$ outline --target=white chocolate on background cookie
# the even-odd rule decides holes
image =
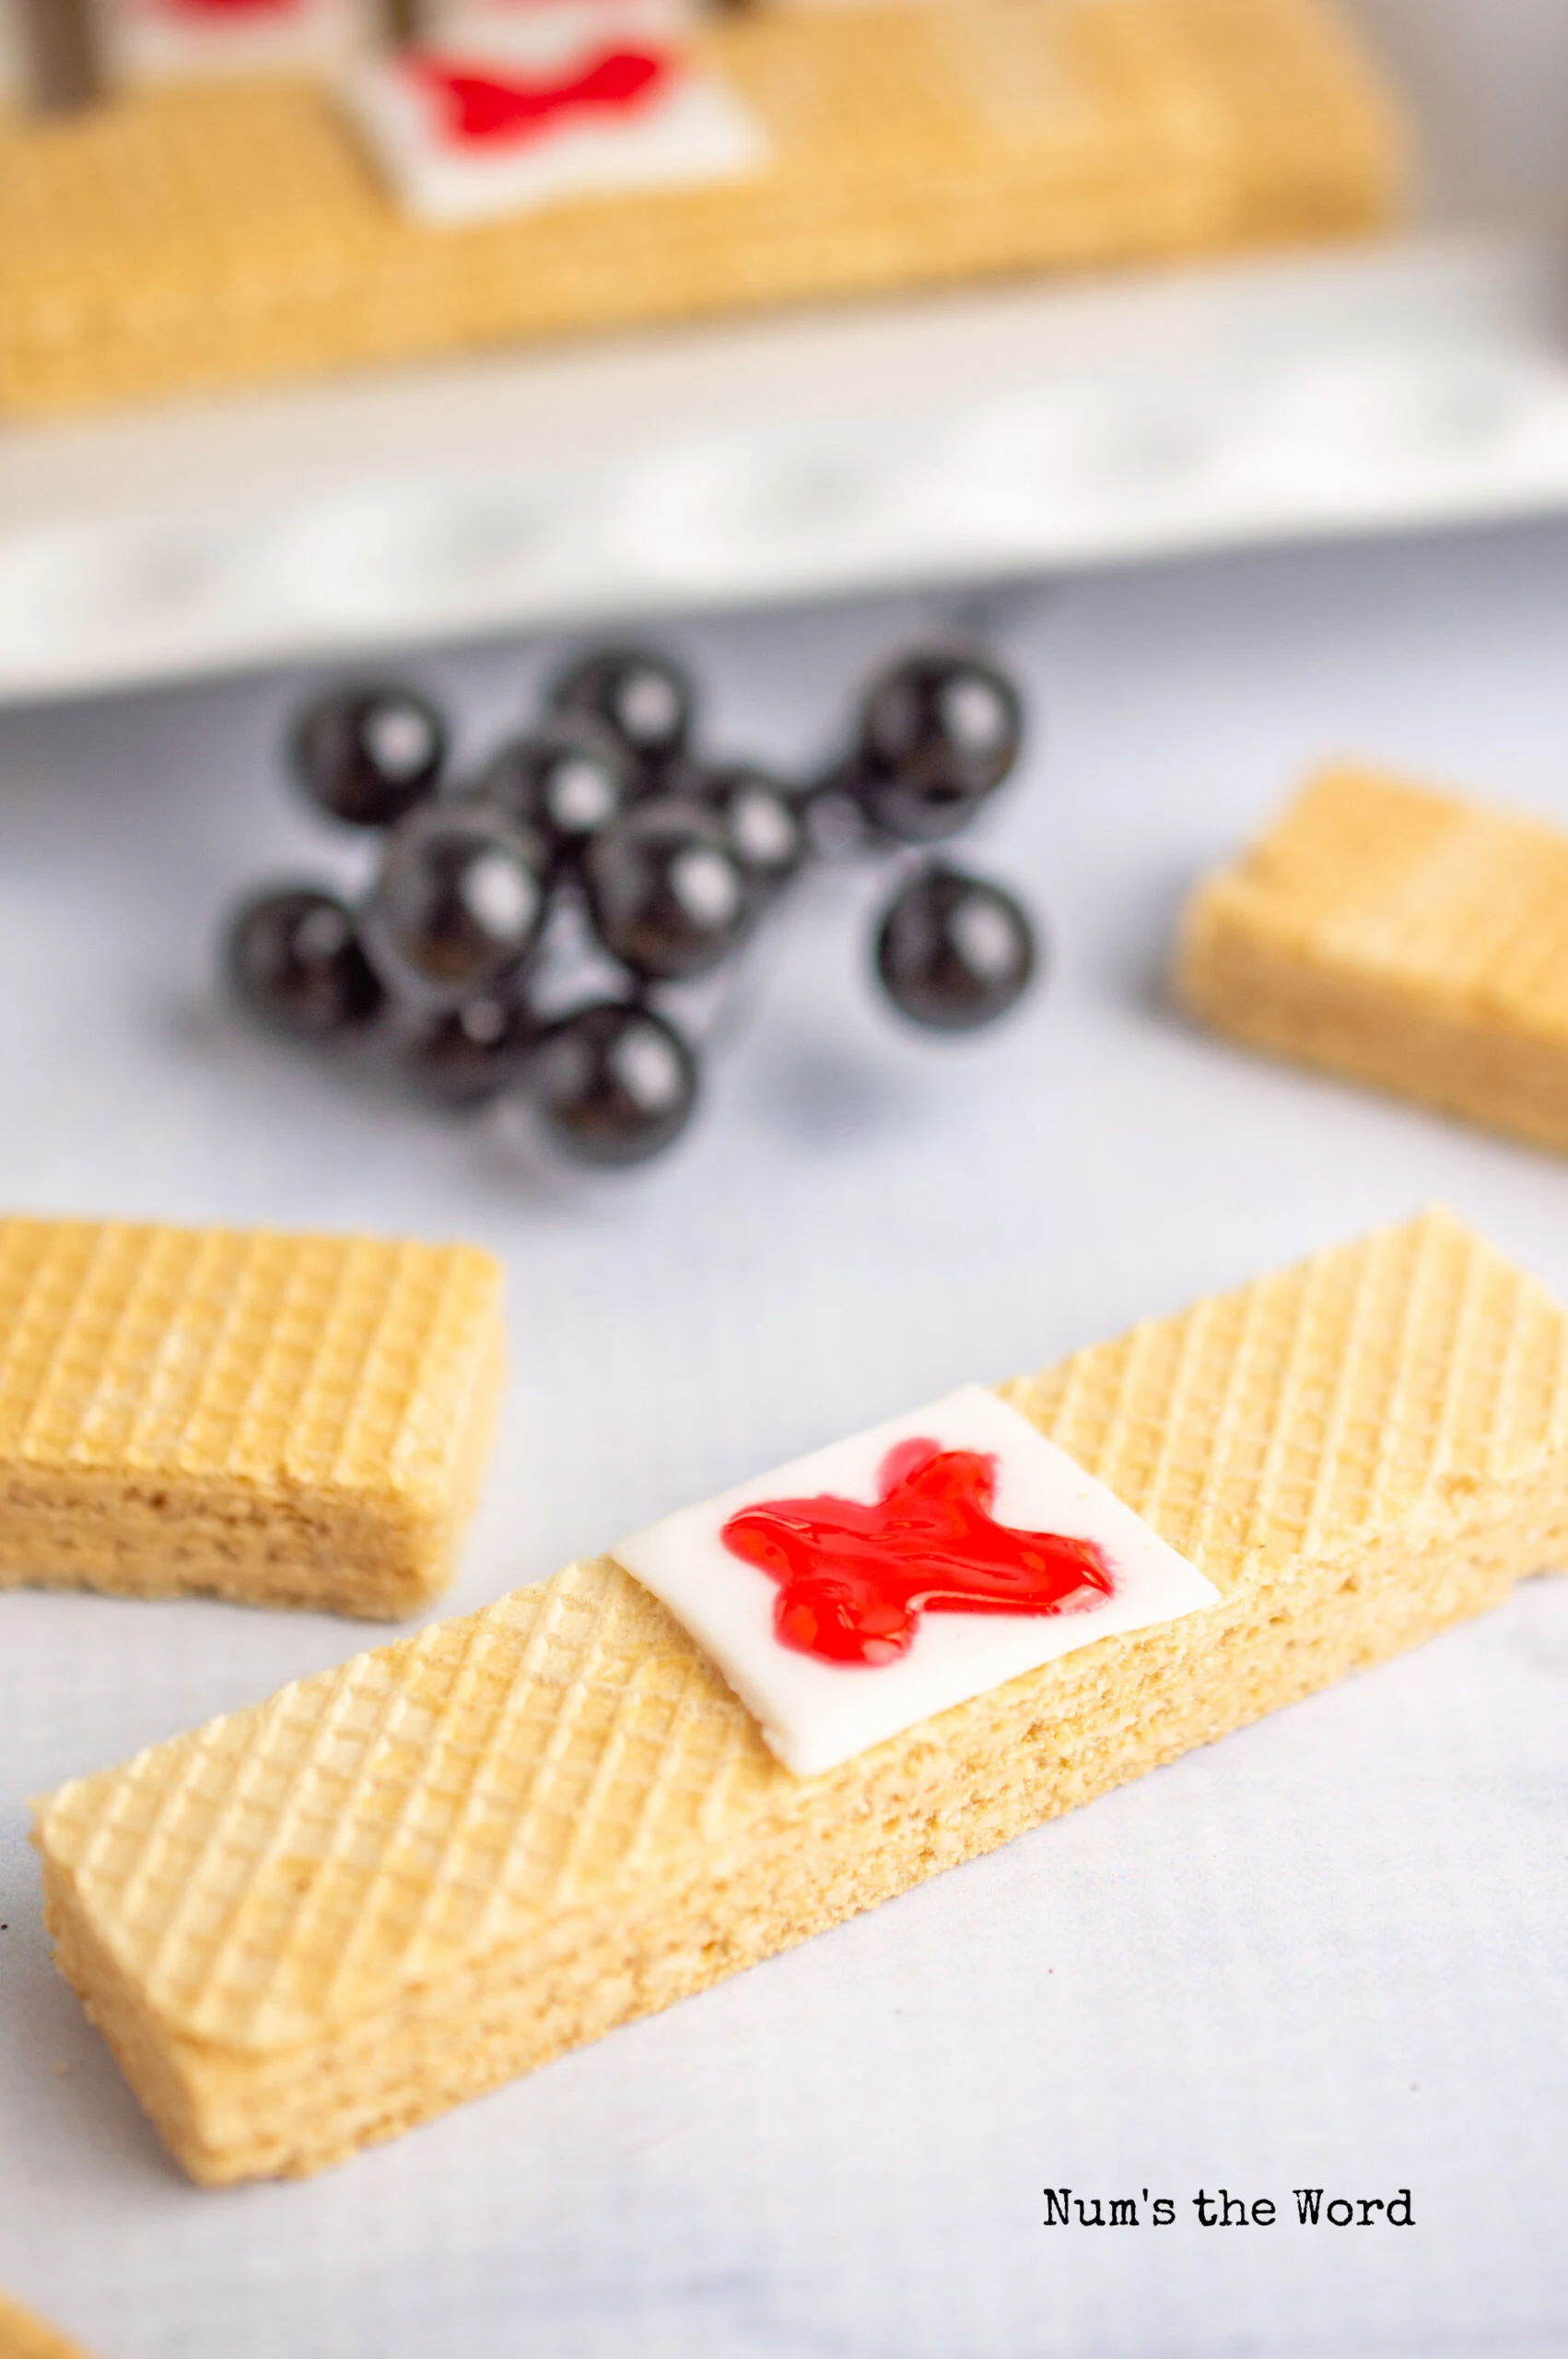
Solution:
[[[380,21],[379,0],[222,0],[222,6],[202,6],[202,0],[98,0],[106,67],[114,81],[132,85],[249,74],[328,73],[374,40]]]
[[[670,46],[660,18],[636,6],[579,12],[559,6],[457,22],[433,44],[356,64],[343,84],[343,97],[407,213],[426,224],[457,226],[565,203],[741,179],[764,168],[769,147],[759,121],[727,82]],[[477,102],[451,85],[461,78],[483,94]]]

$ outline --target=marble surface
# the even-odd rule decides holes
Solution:
[[[314,2183],[201,2194],[173,2171],[46,1955],[23,1798],[356,1650],[360,1634],[330,1619],[23,1594],[0,1598],[0,2279],[111,2359],[1045,2359],[1047,2354],[1542,2354],[1568,2348],[1564,1802],[1568,1582],[1545,1579],[1486,1621],[1300,1707]],[[1028,682],[1040,723],[1029,768],[974,851],[1049,913],[1050,985],[1011,1027],[966,1048],[902,1035],[864,986],[865,888],[828,886],[794,911],[714,1068],[703,1122],[668,1165],[615,1185],[544,1168],[496,1129],[446,1121],[252,1036],[214,994],[211,933],[225,898],[267,869],[354,868],[284,797],[273,749],[299,682],[270,677],[0,719],[0,1197],[20,1207],[466,1234],[509,1266],[516,1367],[502,1449],[454,1602],[469,1606],[679,1505],[965,1381],[1021,1368],[1440,1196],[1568,1295],[1568,1168],[1540,1156],[1236,1053],[1188,1029],[1162,1004],[1159,978],[1181,889],[1264,817],[1307,762],[1345,752],[1406,766],[1568,820],[1568,532],[1546,526],[1411,544],[1236,557],[1011,593],[982,616]],[[791,761],[819,755],[865,670],[946,609],[914,599],[682,627],[713,691],[715,736]],[[552,650],[486,646],[419,664],[479,741],[512,716]],[[1411,2191],[1412,2226],[1299,2226],[1293,2189],[1358,2199]],[[1138,2202],[1138,2227],[1045,2227],[1045,2186]],[[1281,2206],[1274,2224],[1202,2227],[1191,2198],[1219,2189]]]

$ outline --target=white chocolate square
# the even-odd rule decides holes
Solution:
[[[377,0],[100,0],[105,62],[112,79],[132,84],[207,76],[297,72],[329,74],[372,43],[380,23]]]
[[[1205,1576],[1156,1535],[1130,1508],[992,1391],[973,1384],[925,1407],[824,1449],[661,1520],[612,1551],[627,1571],[661,1600],[712,1660],[757,1720],[769,1749],[795,1775],[817,1775],[934,1715],[1101,1638],[1161,1624],[1213,1604],[1220,1594]],[[788,1647],[775,1633],[776,1581],[730,1550],[720,1536],[726,1521],[748,1506],[824,1494],[870,1504],[882,1496],[879,1475],[891,1449],[927,1437],[945,1449],[975,1450],[994,1460],[996,1488],[990,1514],[999,1524],[1094,1543],[1108,1561],[1115,1587],[1107,1598],[1090,1589],[1055,1611],[1032,1614],[936,1611],[920,1614],[907,1653],[877,1665],[827,1661]]]
[[[590,7],[576,0],[544,0],[511,18],[471,19],[433,44],[361,64],[345,78],[344,97],[408,213],[428,225],[462,225],[578,198],[739,178],[762,168],[768,151],[761,127],[729,86],[669,48],[663,0],[623,0]],[[521,126],[517,134],[467,142],[454,128],[451,105],[427,79],[432,65],[533,90],[568,83],[617,46],[659,57],[664,72],[647,95],[623,110],[581,104]]]
[[[420,37],[423,46],[445,46],[453,41],[480,40],[498,27],[553,27],[552,38],[581,39],[589,34],[667,39],[690,29],[706,12],[701,0],[421,0]]]

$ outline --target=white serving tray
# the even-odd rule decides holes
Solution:
[[[1360,13],[1411,97],[1425,139],[1421,226],[1408,240],[1327,255],[927,298],[532,351],[75,424],[0,430],[0,700],[11,701],[524,628],[1080,567],[1290,536],[1345,534],[1568,507],[1568,345],[1558,314],[1556,127],[1568,116],[1568,11],[1546,0],[1361,0]]]

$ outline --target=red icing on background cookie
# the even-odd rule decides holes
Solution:
[[[996,1485],[996,1457],[971,1449],[942,1449],[936,1441],[919,1437],[900,1443],[887,1454],[879,1472],[880,1499],[870,1505],[830,1496],[766,1502],[742,1510],[723,1524],[720,1538],[731,1552],[779,1583],[774,1629],[781,1644],[825,1661],[875,1667],[892,1662],[909,1651],[921,1611],[1048,1615],[1114,1591],[1112,1566],[1094,1543],[999,1524],[990,1514]]]
[[[482,70],[434,53],[410,58],[410,70],[444,108],[446,136],[460,145],[519,144],[536,135],[564,114],[579,111],[617,113],[638,107],[658,90],[669,76],[669,60],[651,51],[618,48],[603,51],[565,77],[532,80]]]

